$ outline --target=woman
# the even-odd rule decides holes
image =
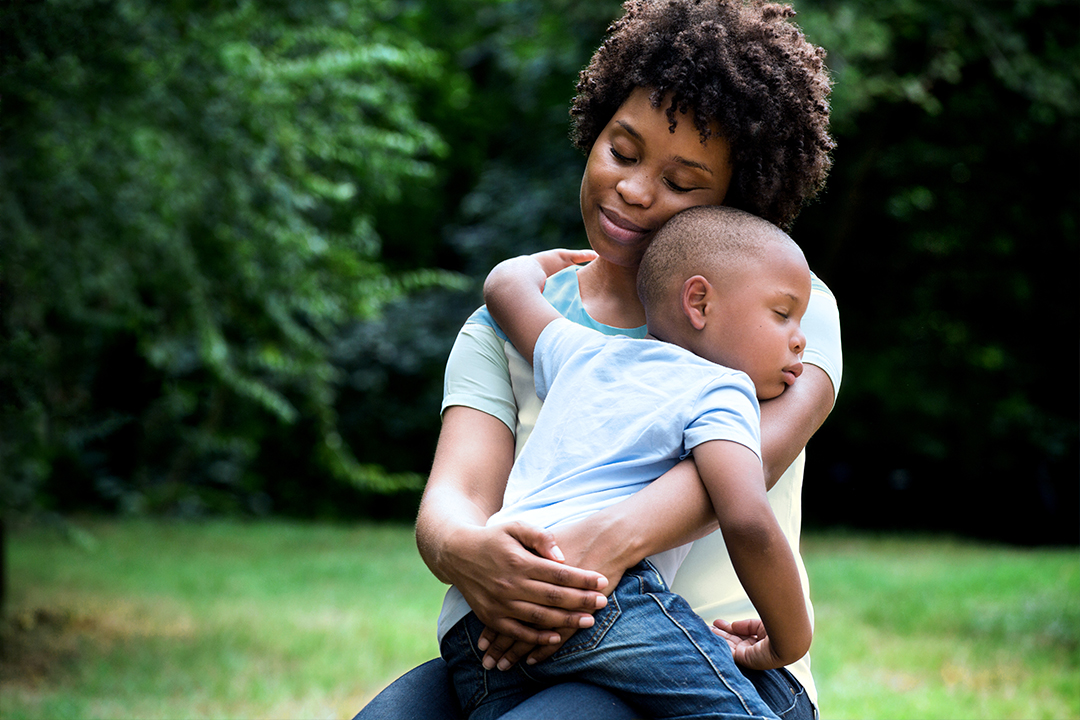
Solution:
[[[821,50],[809,44],[789,19],[795,13],[784,6],[713,0],[630,1],[580,78],[572,109],[575,143],[588,157],[579,198],[587,239],[599,258],[581,269],[571,268],[553,277],[545,293],[566,317],[609,333],[643,335],[644,314],[635,289],[637,265],[655,230],[679,210],[696,205],[727,204],[752,212],[788,229],[804,203],[821,189],[829,169],[828,82]],[[587,626],[624,570],[645,557],[706,535],[717,526],[692,462],[685,462],[638,494],[580,524],[551,533],[520,525],[484,526],[499,506],[515,450],[525,442],[539,403],[531,386],[531,370],[480,312],[464,325],[448,363],[441,435],[417,522],[418,549],[435,576],[458,587],[490,631],[484,638],[485,665],[502,668],[548,657],[575,628]],[[840,379],[839,326],[831,293],[816,281],[803,377],[780,397],[762,404],[763,455],[770,500],[798,557],[803,447],[831,410]],[[717,631],[736,643],[755,629],[718,532],[695,544],[673,587],[717,623]],[[441,659],[412,670],[377,697],[358,717],[457,718],[459,713]],[[633,717],[632,710],[618,699],[589,686],[568,684],[544,690],[507,717]],[[788,670],[746,674],[780,717],[813,717],[815,698],[808,657]]]

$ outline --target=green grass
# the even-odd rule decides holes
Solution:
[[[14,530],[9,538],[9,594],[0,665],[0,718],[349,718],[392,677],[437,654],[433,629],[443,589],[418,559],[409,527],[220,522],[193,524],[146,521],[75,521],[86,536],[37,527]],[[945,539],[819,534],[806,538],[804,552],[813,585],[817,622],[813,664],[826,718],[1080,718],[1080,554],[1075,550],[1024,550]]]

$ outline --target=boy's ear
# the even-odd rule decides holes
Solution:
[[[701,331],[706,326],[709,297],[711,293],[711,285],[707,279],[699,275],[695,275],[684,282],[680,298],[682,311],[695,330]]]

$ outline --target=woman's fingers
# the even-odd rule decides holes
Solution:
[[[607,585],[604,575],[566,565],[556,559],[560,556],[553,535],[548,531],[521,523],[513,522],[480,530],[477,539],[477,550],[467,571],[459,567],[454,582],[480,620],[491,629],[525,643],[544,645],[558,641],[558,635],[538,628],[579,628],[592,626],[591,613],[606,605],[607,600],[599,590]]]
[[[537,645],[515,640],[508,636],[497,634],[489,628],[485,628],[478,643],[478,649],[485,653],[483,660],[484,667],[489,670],[497,668],[503,671],[508,670],[524,658],[531,665],[546,659],[558,651],[575,630],[563,628],[557,631],[558,642],[546,645]]]
[[[560,638],[559,642],[542,646],[538,646],[530,652],[525,662],[530,665],[543,661],[558,651],[573,634],[575,630],[566,628],[558,630]]]

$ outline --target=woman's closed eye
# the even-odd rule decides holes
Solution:
[[[665,179],[664,182],[669,188],[675,192],[680,193],[686,193],[696,188],[690,187],[685,187],[681,186],[673,181],[669,179]]]

